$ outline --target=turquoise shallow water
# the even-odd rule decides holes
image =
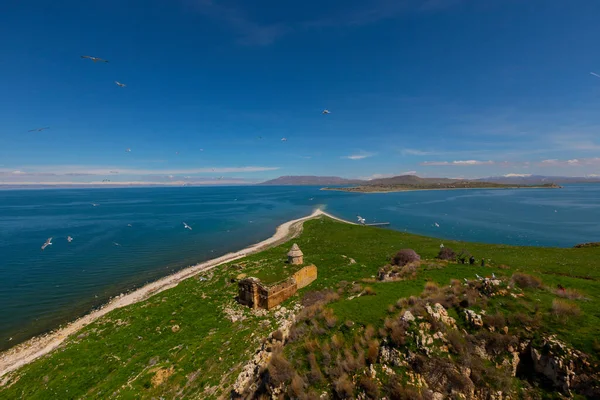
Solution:
[[[306,215],[319,206],[340,217],[353,220],[358,213],[370,222],[392,222],[391,228],[432,236],[481,242],[539,246],[569,246],[586,241],[600,241],[600,185],[574,185],[558,190],[474,190],[432,191],[380,194],[363,194],[323,191],[316,187],[244,187],[27,190],[0,190],[0,349],[6,348],[33,335],[41,333],[87,312],[113,296],[182,268],[255,243],[272,235],[276,226],[288,220]],[[48,237],[53,237],[53,245],[42,251],[40,247]],[[185,230],[182,222],[189,224],[194,230]],[[65,239],[70,235],[74,239],[71,244]]]

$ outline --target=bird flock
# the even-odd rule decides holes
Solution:
[[[81,58],[84,59],[93,61],[95,63],[109,63],[109,61],[103,58],[86,55],[82,55]],[[39,128],[29,130],[28,132],[41,132],[45,130],[50,129],[50,127],[45,127]],[[119,81],[113,81],[117,86],[124,89],[127,85]],[[322,112],[323,115],[331,114],[331,111],[325,108]],[[280,140],[283,142],[287,142],[287,138],[284,137]],[[131,148],[127,148],[125,152],[131,152]],[[258,139],[262,139],[262,136],[259,136]],[[200,151],[204,151],[201,148]],[[176,154],[180,154],[177,151]]]

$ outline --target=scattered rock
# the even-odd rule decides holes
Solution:
[[[402,317],[402,320],[407,322],[411,322],[415,320],[415,318],[413,314],[409,311],[406,311]]]
[[[432,307],[428,304],[425,306],[426,310],[435,320],[443,322],[446,325],[450,327],[456,328],[456,320],[449,316],[445,308],[441,304],[437,303]]]
[[[173,325],[171,329],[173,333],[174,332],[175,333],[179,331],[180,330],[180,326],[178,325]]]
[[[471,310],[467,309],[465,310],[464,310],[467,322],[468,322],[473,326],[478,328],[483,326],[482,316],[478,314]]]

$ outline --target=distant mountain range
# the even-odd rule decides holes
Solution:
[[[260,185],[347,185],[362,184],[367,181],[355,179],[354,180],[328,176],[281,176],[281,177],[260,183]]]
[[[278,178],[261,183],[259,185],[323,185],[327,186],[338,185],[409,185],[447,183],[462,181],[465,180],[444,178],[422,178],[415,175],[402,175],[393,177],[369,180],[351,179],[329,176],[282,176]],[[506,176],[502,176],[474,179],[472,181],[509,184],[532,185],[550,183],[562,184],[567,183],[596,183],[600,182],[600,177],[565,177],[532,175],[510,175]]]

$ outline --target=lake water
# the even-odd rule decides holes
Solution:
[[[14,190],[0,191],[0,349],[5,349],[33,335],[44,332],[85,313],[115,295],[166,275],[184,267],[242,248],[271,236],[278,224],[310,214],[317,206],[341,218],[352,220],[359,214],[370,222],[391,222],[391,228],[431,236],[472,241],[521,245],[569,247],[581,242],[600,241],[600,185],[569,185],[560,190],[537,189],[425,191],[382,194],[362,194],[327,191],[320,191],[318,187],[203,187],[106,189]],[[48,237],[53,237],[53,245],[41,251],[40,247]],[[192,230],[184,229],[183,222],[191,226]],[[73,236],[71,244],[65,238]]]

